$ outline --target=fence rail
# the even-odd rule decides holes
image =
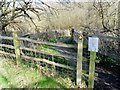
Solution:
[[[53,46],[60,47],[71,48],[75,48],[75,46],[70,44],[56,43],[45,42],[44,40],[44,42],[30,39],[29,38],[25,38],[19,37],[18,40],[31,42],[32,43],[41,44]],[[1,39],[13,40],[13,37],[4,36],[0,36]]]
[[[34,40],[27,38],[18,37],[17,33],[15,32],[13,32],[13,37],[1,36],[0,37],[1,39],[5,39],[10,40],[14,42],[14,46],[10,45],[2,44],[0,44],[1,47],[9,48],[10,49],[14,49],[15,53],[14,51],[15,54],[6,52],[1,50],[0,51],[0,55],[6,55],[16,58],[16,63],[22,59],[32,60],[37,62],[41,62],[49,64],[55,67],[55,66],[58,67],[64,68],[67,69],[74,71],[76,71],[76,83],[78,87],[81,87],[82,81],[83,74],[84,75],[88,77],[88,74],[83,73],[82,67],[83,57],[83,37],[82,32],[79,34],[74,35],[75,33],[73,35],[73,32],[71,36],[73,40],[78,42],[77,45],[77,57],[72,56],[68,55],[57,54],[49,53],[45,51],[40,51],[36,49],[29,48],[22,46],[24,47],[20,47],[19,42],[20,41],[26,41],[32,43],[43,45],[48,45],[58,47],[72,48],[76,48],[76,46],[75,45],[67,44],[55,43],[45,42]],[[53,56],[57,57],[55,56],[60,57],[67,58],[75,61],[76,59],[77,63],[76,67],[71,66],[73,65],[69,65],[67,64],[68,65],[62,64],[57,62],[57,64],[54,60],[50,61],[52,60],[48,60],[45,58],[37,58],[33,56],[26,55],[25,56],[23,52],[23,55],[21,51],[23,50],[37,53],[48,55],[49,56],[50,54],[53,58]],[[75,38],[77,39],[74,39]]]
[[[94,72],[93,74],[89,74],[89,75],[82,72],[84,71],[82,66],[83,58],[83,44],[84,38],[82,34],[82,32],[72,31],[71,36],[71,37],[77,44],[77,57],[72,56],[68,55],[58,54],[51,53],[44,51],[40,51],[36,49],[28,48],[24,46],[20,47],[19,45],[19,41],[26,41],[32,43],[43,45],[48,45],[56,47],[74,48],[76,48],[76,46],[74,45],[69,44],[55,43],[46,42],[34,40],[27,38],[18,37],[16,32],[13,35],[13,37],[1,36],[0,35],[0,39],[10,40],[14,42],[14,46],[12,45],[0,44],[0,47],[4,47],[6,48],[13,49],[15,54],[6,52],[1,50],[0,51],[0,55],[5,55],[10,56],[16,58],[16,62],[18,58],[19,60],[19,55],[21,59],[25,59],[33,61],[46,63],[51,65],[55,67],[59,67],[67,69],[74,71],[76,70],[76,85],[77,83],[78,87],[80,87],[82,83],[81,84],[82,80],[82,76],[84,75],[90,78],[92,78],[88,80],[89,82],[88,84],[90,85],[89,87],[91,86],[90,84],[91,80],[94,82],[94,76],[93,78],[94,74],[93,76]],[[22,50],[23,52],[23,50],[37,53],[42,54],[48,55],[53,57],[53,56],[57,57],[61,57],[73,60],[76,60],[77,62],[76,68],[70,65],[68,65],[62,64],[57,62],[57,63],[53,60],[48,60],[44,58],[38,58],[30,56],[28,56],[24,54],[21,53]],[[86,37],[91,36],[96,36],[100,38],[101,39],[112,39],[116,41],[120,42],[120,38],[112,37],[108,36],[104,36],[100,35],[91,34]],[[94,60],[93,62],[91,62],[91,66],[92,68],[93,64],[92,64],[94,62],[94,68],[95,68],[95,60],[93,59],[96,59],[92,57],[92,54],[91,57],[90,55],[91,59],[91,60],[89,61]],[[103,52],[98,52],[103,54],[105,53]],[[89,73],[92,72],[90,68]],[[118,57],[120,60],[119,56],[118,54]],[[94,87],[93,83],[94,84],[93,82],[92,87],[93,85]],[[95,56],[94,54],[93,56]]]
[[[69,59],[76,60],[76,57],[67,55],[59,54],[49,53],[45,51],[41,51],[31,48],[24,47],[20,47],[20,50],[25,50],[34,52],[48,55],[54,56],[61,57]],[[0,47],[10,48],[11,49],[15,49],[15,47],[11,45],[1,44],[0,43]]]
[[[33,60],[39,62],[39,61],[52,65],[64,68],[66,69],[75,70],[75,68],[70,66],[57,63],[44,59],[34,58],[35,57],[26,56],[22,55],[21,58],[24,59]],[[15,58],[17,56],[14,54],[9,53],[2,51],[0,51],[0,54],[3,55],[7,55]]]
[[[65,68],[66,69],[75,70],[75,68],[67,65],[62,65],[64,64],[57,63],[53,61],[50,61],[46,59],[32,57],[30,56],[22,55],[21,51],[22,52],[22,50],[24,50],[29,51],[42,54],[49,55],[57,57],[61,57],[69,59],[76,60],[76,57],[71,56],[67,55],[59,54],[50,53],[45,51],[40,51],[32,48],[22,47],[19,46],[19,47],[16,47],[16,44],[15,45],[16,41],[15,40],[17,40],[17,42],[22,41],[26,41],[32,43],[44,45],[48,45],[58,47],[72,48],[76,48],[74,47],[76,46],[69,44],[55,43],[45,42],[34,40],[27,38],[18,37],[16,32],[14,32],[13,35],[15,37],[1,36],[0,37],[2,40],[10,40],[14,41],[14,47],[13,45],[1,44],[0,43],[0,47],[4,47],[6,48],[13,49],[15,50],[15,54],[3,51],[0,51],[0,54],[3,55],[7,55],[15,58],[16,56],[17,58],[16,53],[17,50],[16,49],[20,50],[20,52],[18,52],[18,54],[20,53],[20,58],[23,59],[27,59],[42,62],[53,65],[59,67]],[[17,38],[15,39],[14,38],[17,36]],[[17,45],[18,46],[18,43]]]

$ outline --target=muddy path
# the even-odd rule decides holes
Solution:
[[[109,69],[102,67],[105,65],[100,63],[98,64],[96,64],[96,71],[94,72],[98,73],[98,75],[95,79],[95,90],[120,90],[120,75],[116,73],[115,73],[111,70],[110,69],[108,70]],[[57,47],[57,50],[61,52],[61,54],[72,56],[77,58],[77,50],[69,48]],[[84,61],[83,66],[83,68],[89,70],[89,63],[87,62],[86,64]],[[70,62],[72,65],[73,63],[75,67],[76,65],[76,60],[72,60],[71,58]],[[88,60],[88,55],[87,58]]]
[[[95,78],[95,84],[96,90],[120,90],[120,75],[110,70],[108,70],[105,68],[100,64],[101,65],[97,65],[96,69],[96,73],[98,73],[98,77]]]

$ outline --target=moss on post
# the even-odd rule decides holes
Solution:
[[[95,64],[96,56],[96,52],[91,51],[90,54],[90,59],[89,72],[89,77],[88,84],[88,88],[92,88],[93,90],[94,86],[94,82],[95,72]]]
[[[17,31],[16,33],[14,30],[13,35],[13,40],[15,49],[16,61],[17,66],[20,62],[20,49],[19,44]]]

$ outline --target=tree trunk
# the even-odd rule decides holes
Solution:
[[[118,40],[120,37],[120,0],[118,3]],[[118,41],[118,51],[120,51],[120,41]],[[120,53],[120,52],[118,52],[118,56]]]

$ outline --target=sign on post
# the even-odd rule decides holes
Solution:
[[[98,52],[98,50],[99,38],[97,37],[89,37],[88,44],[88,49],[90,52],[90,61],[89,70],[89,74],[88,87],[89,88],[93,89],[94,88],[94,84],[95,70],[95,66],[96,56],[96,52]]]
[[[99,38],[97,37],[89,37],[88,40],[88,51],[91,51],[98,52],[98,50]]]

